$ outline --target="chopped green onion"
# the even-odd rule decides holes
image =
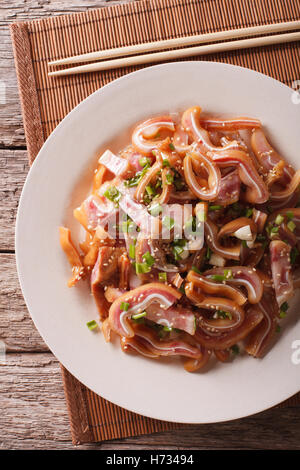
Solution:
[[[130,258],[135,259],[135,246],[134,244],[130,244],[129,247],[129,254]]]
[[[234,345],[230,348],[233,354],[238,355],[240,351],[239,346],[236,344]]]
[[[98,325],[96,321],[94,320],[87,322],[86,324],[90,331],[91,329],[91,331],[98,327]]]
[[[155,259],[154,258],[150,253],[151,252],[146,252],[142,257],[148,266],[150,267],[155,263]]]
[[[257,240],[260,241],[265,241],[266,239],[266,237],[264,235],[260,234],[257,235]]]
[[[297,248],[295,247],[294,246],[291,250],[290,255],[290,260],[291,264],[295,264],[297,258],[299,254],[299,252]]]
[[[242,246],[245,248],[247,248],[247,242],[244,240],[242,240]]]
[[[136,320],[140,319],[146,316],[147,312],[145,310],[144,312],[138,313],[131,316],[131,319]]]
[[[228,269],[224,269],[224,273],[225,279],[232,279],[233,277],[233,275],[232,270]]]
[[[189,230],[194,231],[196,230],[196,218],[193,216],[192,216],[185,222],[184,227],[184,229],[188,230],[189,232]]]
[[[150,214],[155,217],[156,216],[158,216],[162,211],[162,207],[160,203],[152,203],[149,209]]]
[[[210,205],[209,207],[209,211],[215,211],[220,210],[224,207],[223,206],[219,205]]]
[[[272,233],[277,233],[279,231],[279,227],[272,227],[270,231]]]
[[[181,246],[182,247],[186,246],[186,240],[184,239],[177,239],[172,243],[175,245]]]
[[[174,144],[172,143],[171,144],[170,142],[169,147],[173,152],[175,149]]]
[[[278,225],[282,224],[283,220],[284,222],[284,217],[280,214],[278,214],[275,220],[275,224]]]
[[[130,304],[127,302],[122,302],[120,306],[120,309],[123,311],[128,311]]]
[[[162,272],[158,273],[158,275],[159,281],[164,282],[168,281],[167,280],[167,273],[165,272]]]
[[[225,281],[226,279],[224,275],[216,274],[214,275],[212,275],[211,278],[212,280],[217,281]]]
[[[280,310],[279,317],[281,318],[285,318],[287,314],[285,311]]]
[[[199,221],[201,222],[205,222],[206,220],[206,213],[204,209],[203,208],[199,209],[199,207],[196,213],[196,216]],[[203,207],[202,205],[201,207]]]
[[[166,176],[166,181],[168,185],[169,185],[173,184],[174,180],[174,177],[172,173],[167,173]]]
[[[181,177],[175,176],[174,181],[174,185],[177,191],[183,190],[182,189],[184,186],[185,185],[183,179],[182,181]]]
[[[173,228],[174,228],[174,223],[175,223],[173,218],[168,217],[170,216],[166,216],[164,217],[162,222],[165,227],[170,230]]]
[[[180,286],[179,290],[181,293],[185,294],[185,290],[184,283]]]
[[[181,258],[181,256],[179,256],[183,253],[184,249],[182,246],[176,245],[173,248],[173,253],[176,260],[180,260]]]
[[[172,327],[164,326],[163,325],[163,330],[167,332],[171,332],[172,331]]]
[[[220,310],[218,311],[217,312],[218,316],[225,319],[228,318],[231,320],[232,320],[232,316],[230,312],[222,311],[224,310]]]
[[[149,196],[153,196],[156,195],[156,191],[155,190],[151,185],[147,185],[145,189],[146,189],[146,191]]]
[[[281,307],[280,309],[285,312],[288,310],[289,306],[287,302],[284,302],[281,306]]]
[[[203,274],[201,272],[197,267],[193,265],[191,269],[195,272],[199,274]]]
[[[211,256],[211,249],[208,247],[207,246],[206,259],[208,259],[209,260]]]
[[[234,212],[238,212],[240,213],[242,209],[241,205],[237,202],[233,203],[230,207]]]
[[[124,184],[128,187],[134,187],[138,185],[140,181],[143,177],[149,168],[150,166],[149,162],[148,164],[147,162],[142,171],[138,172],[135,176],[127,180],[126,180]]]
[[[162,166],[165,167],[170,167],[170,163],[165,157],[162,162]]]
[[[292,211],[288,211],[286,214],[286,216],[288,220],[292,220],[294,217],[294,213]]]
[[[124,221],[123,221],[121,226],[123,234],[124,233],[129,233],[133,231],[134,231],[135,225],[133,221],[129,219],[130,220]]]
[[[296,225],[291,219],[287,224],[288,229],[292,232],[294,232],[294,231],[296,227]]]
[[[155,185],[155,189],[163,188],[162,187],[162,180],[160,176],[157,178],[157,180]]]
[[[246,217],[251,217],[253,213],[253,209],[252,208],[248,208],[246,211]]]
[[[118,203],[119,199],[121,198],[121,194],[118,190],[117,188],[113,187],[109,187],[104,193],[104,195],[105,197],[113,202]]]
[[[139,274],[143,274],[147,273],[151,271],[151,267],[146,263],[136,263],[135,268],[136,266],[136,273]]]
[[[143,157],[139,159],[139,162],[140,166],[145,167],[146,165],[150,165],[151,164],[151,160],[150,159],[146,157]]]

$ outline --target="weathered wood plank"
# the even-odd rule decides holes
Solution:
[[[0,448],[14,449],[19,448],[38,448],[49,447],[55,448],[57,444],[64,447],[68,447],[70,437],[66,405],[62,385],[62,381],[58,363],[51,354],[7,354],[5,363],[0,366],[1,415],[0,426]]]
[[[59,365],[55,358],[49,353],[39,353],[35,354],[7,354],[5,363],[0,364],[0,385],[1,407],[0,434],[0,448],[5,449],[72,449],[66,405],[63,390]],[[115,450],[120,449],[237,449],[300,449],[299,435],[300,429],[300,409],[288,408],[284,410],[275,409],[251,418],[225,423],[206,425],[199,425],[176,431],[111,441],[100,444],[91,444],[78,447],[88,449],[98,448]]]
[[[7,351],[49,351],[35,327],[27,310],[21,291],[18,280],[15,263],[15,258],[14,254],[0,254],[0,340],[5,342]]]
[[[15,71],[11,41],[8,25],[15,21],[26,21],[82,11],[93,8],[97,8],[118,3],[126,3],[126,0],[115,1],[95,0],[86,0],[83,2],[80,0],[29,0],[25,2],[22,0],[13,0],[8,2],[2,1],[0,5],[0,54],[1,72],[0,81],[1,90],[5,87],[5,94],[1,91],[0,110],[0,147],[24,147],[26,144],[25,139]]]
[[[82,0],[27,0],[25,3],[24,0],[11,0],[10,2],[2,1],[0,8],[0,25],[6,24],[15,21],[24,21],[36,19],[41,19],[46,17],[85,11],[94,8],[99,8],[115,4],[128,3],[134,0],[120,0],[116,1],[110,0],[85,0],[83,3]]]
[[[28,171],[27,151],[14,151],[6,149],[8,150],[0,150],[0,250],[14,250],[14,239],[15,221],[19,199]]]
[[[0,120],[0,147],[23,147],[26,145],[22,119],[17,83],[16,74],[14,65],[11,41],[9,31],[7,26],[0,26],[0,52],[1,74],[0,78],[1,82]]]

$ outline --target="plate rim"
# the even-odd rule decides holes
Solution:
[[[22,249],[19,240],[20,221],[22,217],[22,209],[27,188],[31,183],[31,176],[37,171],[41,161],[40,154],[45,152],[49,144],[61,130],[65,125],[79,109],[88,106],[89,101],[94,99],[94,95],[102,94],[104,89],[118,87],[118,83],[130,80],[132,76],[147,74],[149,70],[173,67],[183,67],[189,63],[196,67],[201,64],[206,64],[217,67],[221,66],[225,68],[238,69],[254,75],[258,75],[275,83],[283,88],[287,89],[292,93],[293,89],[278,80],[274,78],[246,67],[221,62],[207,61],[185,61],[165,63],[143,68],[124,75],[110,82],[92,93],[75,106],[60,122],[47,138],[35,158],[26,177],[19,200],[15,226],[15,255],[18,278],[24,300],[32,321],[51,352],[58,360],[74,377],[88,388],[98,395],[114,404],[134,413],[150,418],[168,422],[173,422],[181,424],[205,424],[231,421],[254,415],[267,410],[281,403],[294,395],[289,392],[279,401],[276,399],[269,402],[268,406],[262,405],[257,407],[253,406],[251,411],[242,414],[235,415],[233,408],[232,413],[232,417],[225,416],[218,419],[207,419],[200,421],[197,419],[190,421],[173,418],[169,416],[163,417],[154,410],[151,414],[142,412],[142,410],[124,406],[104,395],[101,395],[87,384],[84,380],[77,378],[76,372],[73,372],[73,367],[65,366],[66,360],[62,361],[45,340],[44,335],[37,326],[38,320],[31,312],[29,305],[31,300],[27,298],[23,281],[20,258]]]

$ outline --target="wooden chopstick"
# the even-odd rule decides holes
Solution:
[[[246,48],[250,48],[275,44],[291,42],[300,40],[300,32],[293,33],[290,33],[247,39],[233,41],[206,45],[155,53],[116,59],[88,64],[47,73],[50,76],[59,76],[77,74],[87,72],[91,72],[130,66],[165,61],[192,56],[204,55],[214,53]]]
[[[73,64],[85,62],[89,62],[95,60],[111,59],[116,57],[132,55],[141,53],[158,51],[163,49],[184,47],[207,42],[213,42],[254,35],[282,32],[290,30],[300,29],[300,21],[292,21],[266,25],[249,27],[232,30],[197,35],[160,41],[152,42],[126,47],[122,47],[89,53],[66,58],[49,62],[48,65],[51,66]]]

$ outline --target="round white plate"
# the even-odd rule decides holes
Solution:
[[[288,398],[300,390],[300,355],[295,348],[300,339],[299,315],[296,307],[291,308],[279,339],[266,357],[260,360],[245,355],[228,364],[219,363],[205,373],[186,373],[179,361],[156,361],[122,353],[118,343],[106,344],[102,334],[89,331],[85,322],[97,318],[96,308],[86,284],[70,289],[66,285],[71,270],[59,244],[58,227],[64,223],[78,231],[78,224],[72,222],[72,208],[79,204],[87,188],[85,181],[92,176],[91,163],[95,163],[95,155],[100,148],[141,119],[163,112],[178,110],[196,104],[209,112],[259,117],[267,129],[272,143],[294,167],[299,167],[300,130],[300,106],[293,103],[291,89],[268,77],[245,68],[210,62],[181,62],[149,67],[116,80],[88,97],[63,120],[47,140],[30,170],[21,197],[17,219],[16,236],[17,267],[23,294],[33,320],[44,340],[61,363],[78,379],[96,393],[122,407],[147,416],[164,420],[187,423],[206,423],[235,419],[264,410]]]

